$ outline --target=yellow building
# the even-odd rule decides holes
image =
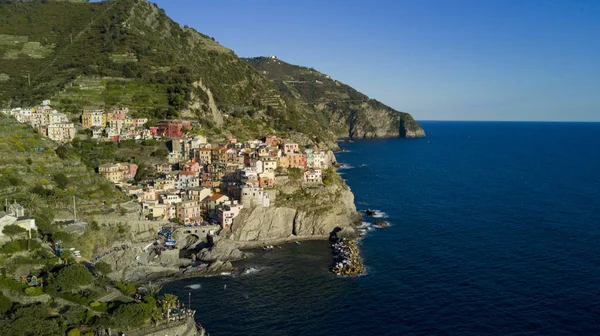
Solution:
[[[107,117],[103,110],[83,110],[82,117],[82,128],[98,127],[105,128],[107,123]]]
[[[100,174],[106,178],[108,180],[114,183],[118,183],[122,181],[123,179],[123,173],[119,167],[118,165],[114,164],[101,164],[98,169]]]

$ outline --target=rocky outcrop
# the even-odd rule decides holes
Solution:
[[[278,195],[276,204],[266,208],[265,207],[245,208],[235,220],[229,231],[224,232],[228,238],[237,242],[254,243],[283,241],[289,239],[323,239],[328,238],[330,233],[337,228],[345,228],[345,230],[354,232],[354,226],[361,221],[361,216],[356,210],[354,203],[354,196],[345,183],[340,179],[330,186],[318,188],[305,188],[299,187],[290,193],[282,193]]]
[[[206,262],[213,262],[218,260],[222,261],[235,260],[239,260],[245,258],[245,253],[239,250],[234,242],[230,240],[219,237],[215,237],[211,247],[202,249],[197,255],[197,259]]]

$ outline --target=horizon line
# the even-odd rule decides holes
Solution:
[[[600,123],[600,121],[595,121],[573,120],[480,120],[458,119],[414,119],[418,122],[499,122],[522,123]]]

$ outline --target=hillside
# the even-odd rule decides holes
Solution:
[[[401,136],[406,137],[417,137],[426,135],[423,130],[410,114],[397,111],[373,99],[345,84],[333,79],[329,76],[311,68],[290,64],[273,57],[258,57],[244,59],[260,73],[275,83],[283,96],[300,100],[310,109],[321,115],[328,123],[328,128],[335,132],[337,136],[347,136],[356,138]]]
[[[116,2],[80,3],[48,1],[2,3],[0,10],[0,106],[32,105],[50,97],[56,108],[69,112],[78,112],[85,106],[105,107],[128,106],[140,116],[145,116],[155,120],[166,118],[198,118],[209,135],[231,135],[242,139],[272,133],[300,132],[314,136],[317,141],[332,140],[335,136],[322,125],[312,122],[315,118],[296,101],[286,99],[279,94],[275,85],[260,75],[230,50],[222,46],[209,37],[187,27],[182,27],[166,16],[163,10],[144,0],[124,0]]]
[[[26,207],[27,215],[43,214],[68,218],[72,217],[72,208],[73,196],[75,197],[80,214],[102,213],[109,210],[108,205],[126,200],[123,195],[112,184],[93,171],[83,165],[80,159],[65,150],[59,150],[55,143],[43,137],[36,131],[27,125],[19,123],[13,118],[0,115],[0,170],[0,199],[4,205],[5,200],[17,201]],[[65,209],[60,213],[56,213],[53,209]]]
[[[289,89],[283,89],[281,80],[270,81],[229,50],[210,37],[172,21],[161,8],[144,0],[127,0],[86,3],[87,2],[42,1],[0,1],[0,107],[36,105],[43,99],[51,99],[57,109],[76,114],[84,107],[105,107],[128,106],[138,114],[156,120],[167,118],[190,118],[199,120],[208,136],[214,138],[230,136],[245,139],[272,133],[288,136],[300,133],[308,135],[308,141],[332,144],[337,136],[402,136],[399,125],[403,123],[411,130],[421,128],[406,114],[392,114],[387,125],[370,123],[363,110],[381,114],[382,107],[353,90],[342,89],[354,100],[366,101],[365,105],[330,100],[323,105],[315,105],[314,97],[345,98],[332,89],[333,96],[317,91],[312,99],[309,89],[292,89],[291,83],[283,85]]]

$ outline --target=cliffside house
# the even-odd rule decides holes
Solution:
[[[222,228],[226,228],[230,227],[233,222],[234,218],[238,216],[243,206],[234,200],[235,201],[227,201],[222,204],[218,211],[218,215]]]
[[[269,195],[265,192],[263,188],[257,187],[251,187],[243,186],[240,191],[241,195],[240,196],[241,202],[244,206],[249,207],[257,207],[255,206],[270,207],[270,199]]]
[[[279,147],[280,143],[281,145],[281,140],[276,136],[272,135],[274,136],[269,136],[264,139],[264,143],[272,147]]]
[[[303,181],[306,183],[314,184],[315,183],[322,183],[322,171],[320,170],[308,170],[304,172],[303,177]]]

